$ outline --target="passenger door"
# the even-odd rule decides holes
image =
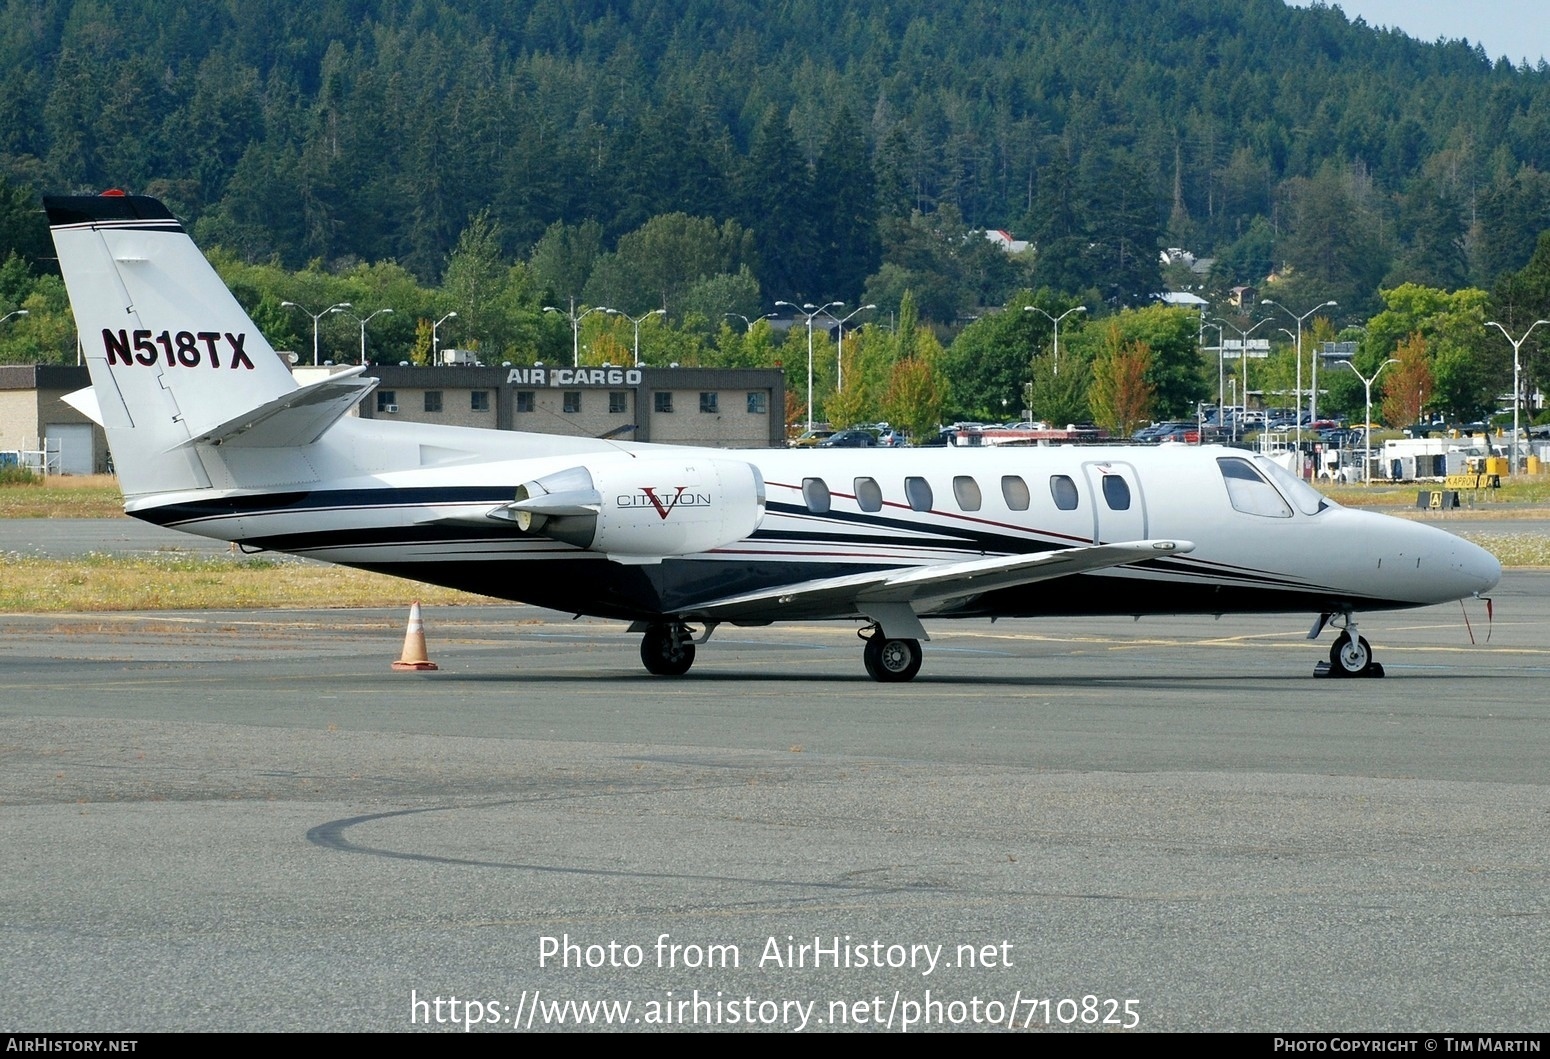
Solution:
[[[1144,496],[1136,469],[1127,462],[1084,462],[1083,469],[1093,500],[1093,530],[1092,539],[1095,544],[1121,542],[1147,539],[1147,520]]]

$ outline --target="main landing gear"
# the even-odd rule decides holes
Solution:
[[[692,630],[684,623],[654,623],[646,626],[640,649],[641,660],[649,673],[659,676],[680,676],[688,672],[695,658],[695,641],[692,637]]]
[[[1342,614],[1340,625],[1343,629],[1332,644],[1329,654],[1329,662],[1316,663],[1314,675],[1322,677],[1366,677],[1379,678],[1385,676],[1384,667],[1373,659],[1371,647],[1367,640],[1359,635],[1357,623],[1350,610]],[[1329,623],[1332,615],[1321,614],[1309,637],[1315,639],[1325,624]]]
[[[864,664],[869,675],[878,682],[905,682],[915,678],[924,659],[919,640],[906,638],[894,639],[888,638],[876,624],[857,632],[865,644],[863,655]]]

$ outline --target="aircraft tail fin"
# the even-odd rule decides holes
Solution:
[[[256,429],[248,444],[306,444],[321,432],[371,387],[368,381],[352,379],[303,395],[290,372],[167,207],[155,199],[112,192],[99,196],[45,197],[44,203],[103,424],[125,496],[210,487],[212,479],[199,453],[199,443],[217,443]]]

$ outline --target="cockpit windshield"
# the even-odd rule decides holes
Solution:
[[[1315,515],[1336,505],[1307,483],[1272,460],[1257,457],[1256,462],[1270,477],[1276,485],[1298,510],[1307,515]]]
[[[1265,517],[1288,518],[1293,516],[1293,506],[1304,515],[1314,515],[1334,505],[1315,490],[1271,460],[1245,457],[1222,457],[1217,460],[1232,505],[1237,511]]]

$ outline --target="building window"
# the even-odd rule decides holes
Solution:
[[[535,391],[517,391],[515,397],[515,410],[519,413],[530,413],[535,411]]]
[[[628,391],[610,391],[609,396],[609,412],[612,414],[622,414],[628,411]]]
[[[380,413],[394,413],[398,411],[396,392],[392,391],[378,390],[376,394],[376,410]]]
[[[424,411],[428,413],[438,413],[442,412],[442,400],[443,396],[442,391],[424,391]]]
[[[768,394],[762,391],[752,391],[747,393],[747,410],[748,414],[763,415],[767,414],[768,402]]]
[[[699,396],[699,409],[701,413],[715,414],[719,412],[718,401],[718,394],[715,392],[701,392]]]
[[[489,411],[490,404],[489,399],[489,391],[485,390],[476,390],[471,392],[471,410],[475,412],[485,412]]]
[[[654,393],[654,410],[658,413],[673,413],[673,394],[669,391],[658,391]]]
[[[563,412],[568,413],[579,413],[581,410],[581,391],[565,391],[563,394]]]

